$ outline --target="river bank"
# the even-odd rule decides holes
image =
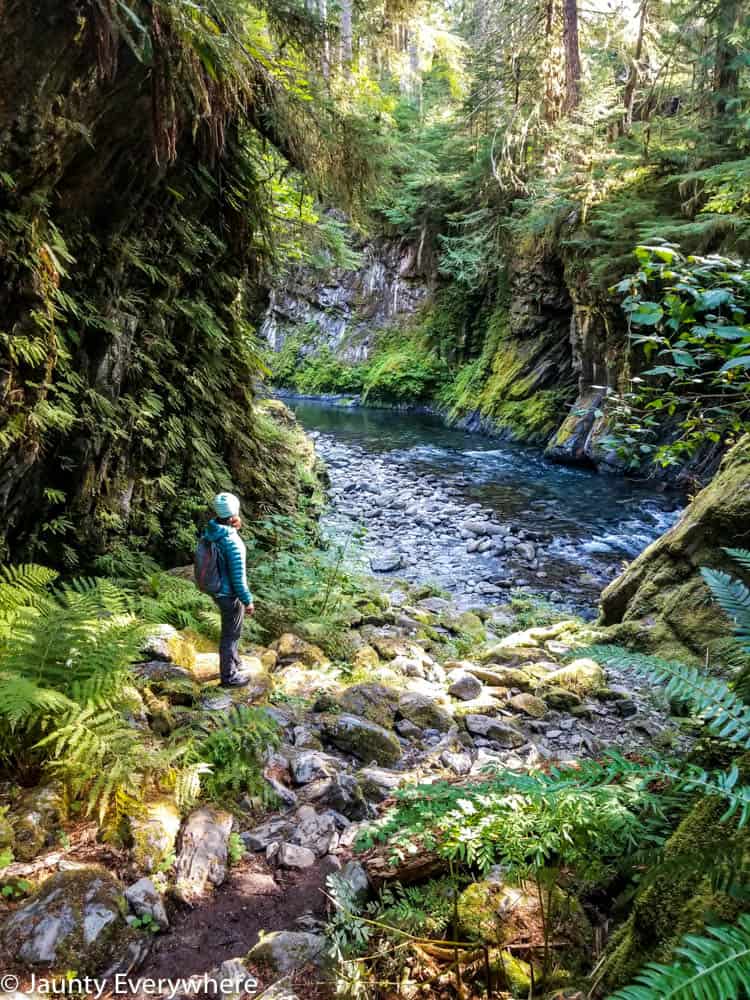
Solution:
[[[392,412],[372,408],[343,406],[339,401],[287,397],[287,401],[313,440],[330,476],[329,505],[323,517],[324,530],[362,570],[436,585],[464,605],[492,603],[516,589],[532,591],[590,617],[601,590],[621,570],[623,561],[635,557],[678,518],[681,496],[654,491],[649,485],[553,464],[531,447],[476,436],[444,425],[432,412]]]

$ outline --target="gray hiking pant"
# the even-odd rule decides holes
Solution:
[[[227,682],[240,672],[242,667],[239,651],[239,643],[241,636],[245,613],[245,607],[237,598],[228,596],[218,596],[214,598],[221,614],[221,636],[219,650],[221,682]]]

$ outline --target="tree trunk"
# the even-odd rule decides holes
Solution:
[[[351,78],[353,58],[353,33],[352,10],[352,0],[341,0],[341,61],[344,74],[347,79]]]
[[[739,53],[737,48],[730,38],[737,25],[740,6],[739,0],[720,0],[718,11],[715,73],[714,78],[714,89],[717,99],[717,114],[724,114],[728,103],[737,93],[739,81],[739,68],[734,64]]]
[[[641,7],[637,40],[632,63],[623,95],[624,112],[622,134],[629,134],[632,127],[634,102],[640,71],[640,63],[642,58],[644,37],[647,12],[648,0],[643,0]]]
[[[568,113],[577,107],[580,101],[580,88],[581,68],[579,44],[578,15],[577,0],[563,0],[563,41],[565,53],[565,95],[564,110]]]

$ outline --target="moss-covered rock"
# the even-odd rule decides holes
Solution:
[[[398,702],[398,713],[402,718],[407,719],[415,725],[422,729],[434,729],[447,732],[452,724],[452,718],[449,712],[436,702],[435,698],[416,692],[407,692],[402,695]]]
[[[601,666],[590,658],[581,658],[573,661],[565,666],[547,674],[539,686],[539,690],[542,694],[549,689],[558,688],[572,692],[580,696],[592,694],[605,685],[605,675]]]
[[[491,671],[492,675],[491,680],[485,679],[486,683],[493,687],[498,686],[502,688],[516,688],[522,691],[530,691],[536,686],[537,682],[526,670],[516,667],[498,665]]]
[[[170,660],[179,666],[189,670],[193,669],[195,665],[197,651],[192,641],[183,635],[177,634],[167,637],[166,642]]]
[[[67,819],[68,811],[67,798],[63,786],[58,783],[51,783],[31,789],[25,793],[10,817],[15,833],[15,841],[14,852],[17,859],[23,861],[30,861],[41,851],[52,843],[63,822]]]
[[[532,986],[532,969],[530,964],[515,956],[510,951],[499,949],[492,949],[490,953],[490,969],[493,979],[493,983],[506,990],[515,998],[521,998],[525,1000],[529,997]],[[539,977],[535,974],[533,982],[539,982]]]
[[[330,662],[323,651],[317,646],[291,633],[285,633],[277,641],[273,643],[271,648],[276,652],[280,663],[285,664],[293,662],[301,662],[308,667],[327,667]]]
[[[547,713],[548,707],[544,700],[528,693],[521,693],[511,698],[508,704],[512,709],[532,718],[541,719]]]
[[[12,849],[14,845],[15,835],[13,828],[4,808],[0,808],[0,851],[8,848]]]
[[[733,923],[740,912],[750,910],[750,904],[740,896],[731,895],[714,886],[709,875],[704,874],[707,862],[718,854],[735,853],[737,857],[747,857],[750,852],[750,830],[746,827],[738,830],[736,821],[720,822],[727,803],[713,799],[704,799],[698,803],[684,819],[666,844],[661,872],[657,870],[637,894],[629,917],[610,940],[602,970],[602,986],[609,993],[631,982],[640,968],[647,962],[670,962],[683,935],[701,930],[708,920],[719,923]],[[750,757],[745,757],[741,770],[746,780],[750,771]]]
[[[143,812],[129,818],[129,824],[132,841],[132,856],[137,869],[147,872],[154,872],[167,865],[174,859],[175,848],[181,823],[180,814],[172,798],[163,797],[147,803]]]
[[[368,644],[366,644],[357,649],[352,658],[352,666],[353,670],[364,672],[372,671],[378,668],[380,664],[380,659],[376,650]]]
[[[704,662],[707,649],[711,653],[729,631],[699,573],[700,567],[709,566],[742,577],[743,573],[723,551],[724,547],[750,547],[750,435],[745,435],[728,453],[713,481],[694,498],[675,525],[642,553],[603,593],[600,624],[611,626],[610,638],[664,658],[696,663]]]
[[[327,715],[321,720],[324,737],[336,747],[355,756],[366,763],[373,761],[381,765],[395,764],[401,757],[401,747],[395,735],[383,727],[369,720],[351,715]]]
[[[463,891],[457,902],[459,931],[465,940],[482,942],[502,949],[519,941],[535,940],[542,937],[544,920],[548,920],[551,936],[561,944],[556,950],[556,956],[569,971],[584,968],[589,960],[593,935],[591,926],[578,900],[554,886],[548,898],[546,888],[542,894],[548,901],[544,906],[548,913],[543,913],[536,887],[532,883],[517,885],[503,882],[500,878],[490,878],[485,881],[474,883]]]
[[[543,692],[545,701],[550,708],[560,711],[569,711],[576,707],[581,707],[581,700],[578,695],[561,687],[545,687]]]
[[[400,694],[381,684],[375,683],[362,683],[347,688],[340,697],[339,701],[342,711],[368,719],[384,727],[389,728],[393,727]]]
[[[28,967],[62,973],[72,969],[78,974],[94,975],[123,960],[138,939],[125,920],[128,909],[121,884],[103,868],[92,866],[69,871],[59,872],[49,878],[32,898],[16,909],[0,929],[0,938],[5,955],[12,955]]]

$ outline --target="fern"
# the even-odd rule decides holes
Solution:
[[[668,695],[690,700],[712,731],[721,738],[728,739],[746,749],[750,749],[750,710],[722,679],[709,676],[700,670],[674,661],[669,661],[609,645],[594,645],[587,650],[587,654],[605,664],[618,668],[633,668],[650,676],[658,683],[664,685]]]
[[[740,915],[736,927],[722,925],[709,928],[706,935],[687,935],[677,950],[677,961],[672,965],[651,964],[646,966],[638,976],[635,983],[610,996],[609,1000],[730,1000],[750,991],[750,914]]]

